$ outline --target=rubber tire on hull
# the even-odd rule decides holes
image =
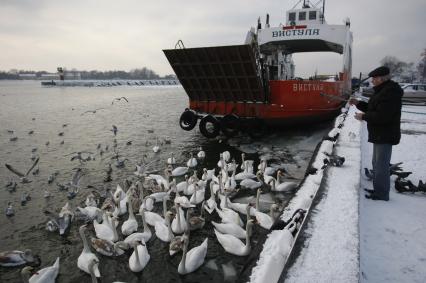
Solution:
[[[199,125],[199,129],[200,131],[205,137],[210,138],[214,138],[219,134],[220,128],[219,122],[215,117],[211,115],[206,115],[208,116],[203,117],[200,122]],[[212,126],[212,131],[208,130],[206,126],[210,123]]]
[[[252,119],[248,119],[246,122],[246,127],[245,127],[248,134],[253,138],[260,138],[264,136],[266,131],[266,127],[265,123],[262,119],[256,118]]]
[[[236,135],[240,129],[240,121],[238,116],[234,114],[228,114],[223,117],[220,122],[221,131],[222,131],[224,135],[228,137],[232,137]]]
[[[188,109],[184,109],[186,110],[181,114],[179,121],[180,127],[184,130],[189,131],[193,129],[196,126],[198,117],[197,118],[197,114],[193,111]]]

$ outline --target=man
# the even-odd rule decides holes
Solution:
[[[399,85],[390,79],[390,69],[384,66],[382,66],[370,72],[368,76],[372,78],[374,93],[368,102],[359,101],[355,99],[351,99],[349,103],[356,106],[361,112],[356,113],[355,118],[360,121],[366,121],[368,132],[368,142],[373,143],[373,150],[372,163],[374,175],[373,176],[373,190],[367,190],[368,194],[364,195],[367,199],[389,201],[390,179],[390,172],[389,167],[392,151],[392,146],[398,144],[401,136],[400,123],[403,91]]]

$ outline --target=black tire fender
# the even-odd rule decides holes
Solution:
[[[232,137],[236,135],[240,129],[240,120],[238,116],[234,114],[227,114],[221,119],[220,123],[221,131],[228,137]]]
[[[203,117],[200,122],[199,125],[199,129],[200,131],[205,137],[210,138],[214,138],[219,134],[220,128],[219,122],[218,119],[211,115],[206,115],[208,116]],[[212,125],[211,129],[208,129],[208,124],[210,124]]]
[[[179,120],[179,124],[182,129],[188,131],[192,130],[196,125],[197,123],[198,118],[196,113],[192,110],[186,109],[185,110],[181,115]]]

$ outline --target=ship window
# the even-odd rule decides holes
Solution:
[[[289,13],[289,21],[295,21],[296,19],[296,13]]]
[[[316,18],[316,11],[309,11],[309,20],[315,20]]]
[[[306,19],[306,12],[299,12],[299,21],[307,20]]]

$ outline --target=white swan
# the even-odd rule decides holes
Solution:
[[[165,198],[163,198],[163,217],[156,213],[148,211],[143,211],[146,223],[152,226],[155,226],[155,223],[158,222],[165,224],[165,216],[167,211],[167,207],[166,202],[167,204],[167,199]],[[142,215],[142,212],[143,208],[139,210],[139,214]]]
[[[143,270],[149,261],[150,260],[150,256],[146,247],[146,244],[143,242],[134,242],[133,244],[134,250],[129,259],[129,266],[131,271],[134,272],[139,272]]]
[[[173,179],[173,182],[176,186],[176,191],[179,192],[183,192],[185,195],[185,193],[187,190],[189,184],[188,179],[188,175],[184,175],[185,181],[180,182],[176,184],[176,179]]]
[[[201,178],[203,181],[207,181],[212,180],[212,178],[215,173],[215,169],[208,170],[207,168],[203,168],[203,173]]]
[[[22,269],[21,273],[24,283],[54,283],[59,272],[59,262],[60,258],[58,257],[53,265],[51,266],[46,267],[34,273],[33,271],[33,267],[29,266],[26,267]],[[29,275],[33,274],[31,277]]]
[[[199,188],[198,184],[196,182],[195,185],[195,189],[193,194],[190,199],[190,203],[193,204],[199,204],[204,201],[205,197],[205,188]]]
[[[260,172],[257,172],[256,177],[257,177],[259,181],[255,181],[251,179],[245,179],[240,182],[240,186],[243,187],[251,189],[255,189],[260,188],[263,184],[261,177],[261,176]]]
[[[128,200],[128,205],[129,215],[128,220],[124,221],[121,227],[122,234],[125,236],[127,236],[131,234],[136,231],[137,231],[138,227],[138,223],[134,215],[133,208],[132,204],[131,203],[132,197],[129,197]]]
[[[195,207],[195,205],[191,204],[187,197],[185,196],[181,196],[177,191],[174,201],[174,203],[186,208],[193,207]]]
[[[124,242],[130,244],[133,242],[138,241],[142,241],[142,239],[145,243],[147,242],[151,239],[152,235],[152,233],[146,222],[145,217],[145,213],[143,209],[141,212],[142,221],[143,225],[143,232],[138,232],[131,234],[125,238]]]
[[[253,221],[252,219],[251,219],[247,221],[246,228],[246,244],[244,244],[241,240],[234,236],[229,234],[223,234],[214,229],[217,238],[219,242],[225,250],[226,252],[239,256],[245,256],[249,254],[251,250],[250,238],[251,236]]]
[[[156,145],[152,148],[154,153],[158,153],[160,150],[159,141],[157,136],[156,143]]]
[[[186,174],[187,174],[187,173],[189,169],[188,167],[184,167],[180,166],[181,167],[175,167],[177,168],[173,169],[171,175],[174,177],[182,176]]]
[[[183,255],[178,267],[178,274],[187,274],[192,272],[198,269],[204,262],[207,252],[208,242],[208,238],[205,239],[201,245],[193,248],[188,252],[187,252],[189,240],[190,239],[185,236],[184,235]]]
[[[233,209],[226,208],[218,209],[216,205],[215,209],[219,216],[222,220],[222,222],[227,223],[231,222],[236,224],[242,227],[244,225],[238,213],[232,210]]]
[[[222,156],[224,161],[227,162],[229,161],[231,156],[229,151],[224,151],[223,153],[222,151]]]
[[[92,221],[98,217],[98,216],[102,214],[102,210],[96,207],[90,206],[88,206],[84,208],[78,207],[77,206],[77,210],[83,215],[90,221]]]
[[[260,226],[264,228],[269,230],[274,222],[275,221],[275,217],[274,213],[278,210],[278,206],[276,204],[272,204],[270,210],[270,215],[267,214],[259,211],[257,210],[255,213],[255,215],[256,219]]]
[[[149,195],[144,198],[139,210],[141,209],[145,209],[147,211],[152,211],[154,207],[155,199],[153,198]]]
[[[213,182],[214,181],[210,182],[210,197],[206,202],[204,206],[202,206],[202,210],[203,208],[210,214],[211,214],[217,205],[215,198],[215,195],[213,191]]]
[[[188,228],[184,213],[184,212],[178,203],[177,205],[176,203],[176,216],[173,220],[171,226],[173,232],[177,234],[181,234],[185,232],[184,231],[188,230]]]
[[[187,162],[187,167],[192,168],[196,167],[198,164],[197,159],[192,155],[194,154],[190,153],[190,157],[188,161]]]
[[[93,266],[94,275],[97,277],[101,277],[98,264],[99,260],[95,254],[91,252],[87,239],[85,235],[86,225],[84,225],[79,228],[79,232],[83,242],[83,250],[82,252],[78,258],[77,264],[78,268],[87,273],[90,274],[89,263],[94,260],[98,262]]]
[[[204,159],[206,157],[206,153],[205,152],[202,148],[201,146],[199,149],[199,153],[198,151],[197,156],[199,159]]]
[[[170,174],[168,169],[166,168],[164,171],[164,173],[165,177],[162,176],[157,174],[150,174],[148,175],[148,179],[153,179],[157,182],[159,186],[164,186],[165,189],[168,190],[170,186],[169,181],[169,176]]]
[[[171,155],[172,156],[167,159],[167,164],[171,165],[175,165],[176,164],[176,160],[174,156],[174,154],[172,151]]]
[[[270,180],[269,182],[271,186],[271,190],[273,191],[277,191],[282,192],[292,190],[296,188],[297,188],[298,184],[294,182],[286,181],[288,182],[280,182],[280,176],[284,175],[281,173],[280,169],[277,173],[277,179],[275,180]]]
[[[110,219],[108,215],[104,212],[103,211],[102,219],[103,219],[102,223],[98,223],[97,219],[94,219],[93,224],[97,238],[108,240],[114,242],[118,240],[118,235],[114,224],[110,223]]]
[[[243,228],[236,224],[231,222],[227,223],[217,223],[213,221],[211,221],[216,230],[223,234],[229,234],[234,236],[240,239],[245,239],[246,235],[246,231]]]
[[[165,223],[163,222],[156,222],[154,228],[155,226],[155,233],[157,237],[158,238],[162,241],[166,242],[170,242],[173,239],[174,235],[173,235],[170,223],[170,221],[172,213],[169,210],[166,214],[165,219]]]

